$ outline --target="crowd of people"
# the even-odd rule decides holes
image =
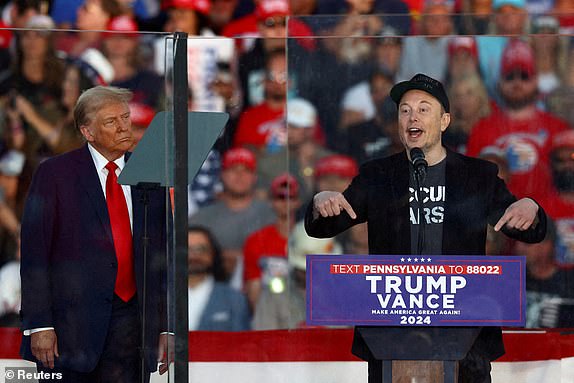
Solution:
[[[171,108],[173,31],[188,33],[188,110],[228,112],[230,121],[189,187],[189,262],[190,330],[237,330],[304,327],[305,253],[368,253],[366,224],[356,226],[328,241],[309,238],[300,224],[312,195],[323,190],[344,191],[364,162],[402,151],[397,125],[397,108],[388,95],[392,85],[422,72],[446,84],[451,104],[451,124],[443,136],[444,145],[461,153],[488,159],[499,164],[499,175],[517,197],[532,196],[552,218],[547,242],[538,245],[514,244],[489,231],[487,250],[491,255],[526,254],[528,274],[528,325],[534,327],[573,326],[574,317],[574,96],[574,2],[567,0],[341,0],[16,0],[4,1],[0,33],[0,325],[19,326],[19,222],[33,172],[42,161],[85,144],[74,122],[73,108],[82,91],[97,85],[113,85],[133,91],[130,107],[134,135],[133,150],[156,112]]]

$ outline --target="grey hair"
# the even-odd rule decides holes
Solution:
[[[95,113],[106,105],[118,103],[127,103],[132,99],[133,93],[128,89],[110,86],[96,86],[85,91],[80,95],[75,105],[73,113],[75,126],[79,130],[81,126],[88,125],[91,123]]]

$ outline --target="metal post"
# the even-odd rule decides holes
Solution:
[[[174,212],[175,274],[174,321],[175,339],[175,383],[188,383],[188,318],[187,259],[188,254],[187,231],[188,222],[187,217],[188,205],[187,201],[188,167],[188,90],[187,67],[187,33],[175,32],[173,79],[174,137],[175,147]]]

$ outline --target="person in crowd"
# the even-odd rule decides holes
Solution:
[[[500,79],[499,77],[503,52],[510,41],[523,37],[526,33],[529,18],[525,8],[526,6],[526,0],[492,0],[492,7],[494,14],[494,24],[492,33],[497,36],[477,36],[476,40],[478,48],[480,70],[488,92],[490,97],[498,101],[497,87]]]
[[[346,1],[347,8],[344,16],[339,17],[339,19],[333,27],[324,32],[325,36],[339,37],[326,39],[323,43],[326,49],[341,60],[353,64],[366,59],[370,56],[373,50],[373,44],[374,40],[366,37],[379,35],[383,27],[383,19],[378,15],[374,14],[375,9],[373,1],[360,1]]]
[[[221,38],[216,39],[210,38],[215,36],[208,23],[208,15],[210,7],[210,2],[206,0],[169,0],[162,2],[162,7],[167,13],[167,20],[163,29],[168,32],[178,31],[187,33],[191,37],[203,37],[188,39],[187,49],[189,63],[195,63],[188,68],[188,80],[191,97],[190,110],[223,112],[240,106],[240,91],[236,83],[237,60],[234,40]],[[168,77],[171,72],[172,60],[166,60],[166,57],[173,57],[173,40],[162,37],[155,40],[154,49],[154,67],[159,75]]]
[[[231,24],[224,34],[225,36],[236,37],[240,34],[250,38],[238,39],[245,44],[252,44],[241,47],[241,53],[239,57],[239,66],[238,70],[244,110],[262,103],[266,97],[267,63],[271,56],[277,51],[285,52],[287,32],[287,18],[290,14],[289,4],[288,0],[262,0],[257,3],[256,12],[239,20],[235,24],[242,24],[249,20],[250,28],[246,31],[232,31],[238,27]]]
[[[54,23],[48,16],[38,15],[29,19],[26,25],[29,30],[20,31],[16,48],[16,59],[14,60],[12,86],[15,91],[12,95],[13,102],[17,103],[20,97],[28,101],[30,107],[42,118],[52,124],[56,124],[64,115],[60,103],[65,66],[64,60],[58,56],[53,44],[53,33]],[[42,157],[47,151],[44,140],[40,132],[29,126],[28,121],[23,121],[22,132],[24,134],[22,146],[17,148],[23,150],[28,158]]]
[[[570,267],[574,265],[574,156],[574,130],[569,129],[554,136],[551,145],[550,162],[553,186],[553,192],[546,195],[541,202],[548,214],[554,221],[557,227],[556,254],[556,262],[561,265]]]
[[[447,86],[461,77],[478,76],[480,77],[480,72],[478,64],[478,53],[475,38],[468,36],[454,36],[450,38],[448,45],[448,57]]]
[[[448,47],[449,39],[447,36],[454,32],[454,28],[452,16],[453,8],[453,3],[449,0],[425,0],[425,5],[420,22],[420,32],[421,36],[406,38],[403,44],[403,51],[397,76],[397,80],[405,80],[424,69],[429,75],[441,81],[446,79],[448,63]]]
[[[496,166],[490,162],[461,155],[444,147],[441,142],[441,136],[450,123],[450,103],[443,86],[439,81],[423,74],[417,74],[412,79],[396,84],[391,90],[390,94],[398,109],[399,132],[405,151],[386,158],[373,160],[363,165],[359,173],[344,192],[324,191],[316,194],[309,205],[305,219],[305,228],[310,237],[329,238],[356,224],[368,222],[369,254],[484,254],[487,226],[491,223],[496,231],[502,230],[506,235],[530,243],[541,242],[546,232],[546,216],[542,208],[530,198],[516,199],[497,175]],[[459,381],[490,382],[490,362],[505,353],[500,328],[482,328],[467,356],[459,362]],[[369,362],[369,382],[380,382],[382,378],[382,361],[373,358],[364,342],[363,338],[376,336],[382,329],[375,327],[356,327],[352,353]],[[414,147],[422,151],[428,164],[420,189],[445,188],[449,196],[445,199],[435,198],[416,201],[417,189],[414,170],[411,161],[411,151]],[[428,211],[424,220],[420,220],[419,208]],[[424,238],[418,236],[424,224]]]
[[[476,73],[459,77],[452,81],[448,90],[449,98],[452,100],[451,111],[452,122],[449,128],[443,135],[443,143],[448,147],[463,154],[466,153],[467,142],[472,129],[481,119],[490,115],[492,109],[490,100],[483,82],[481,78]]]
[[[484,147],[494,145],[505,151],[512,177],[508,186],[514,194],[521,197],[527,195],[539,200],[550,192],[552,183],[549,160],[550,146],[554,135],[562,131],[569,129],[565,122],[537,108],[538,86],[537,74],[532,50],[526,41],[514,40],[505,50],[502,59],[499,87],[502,104],[487,117],[479,121],[472,129],[468,141],[467,154],[475,157]]]
[[[240,2],[239,0],[211,0],[210,5],[208,16],[210,29],[212,29],[216,35],[223,35],[223,29],[231,22],[237,18],[237,14],[239,10],[238,6]],[[232,35],[227,37],[233,37]]]
[[[317,0],[315,13],[321,15],[337,15],[339,20],[343,15],[343,22],[348,24],[338,23],[336,19],[330,18],[318,18],[313,22],[317,24],[314,28],[326,36],[333,35],[332,28],[340,28],[339,31],[344,33],[349,28],[353,29],[353,25],[360,26],[362,22],[371,23],[375,26],[380,23],[371,19],[370,15],[377,15],[383,24],[391,27],[399,31],[401,35],[407,35],[411,30],[411,18],[409,15],[413,10],[408,3],[410,1],[397,0]],[[354,22],[349,19],[353,17],[357,18]],[[373,29],[369,29],[368,32],[377,32]],[[361,17],[364,21],[358,21]]]
[[[574,44],[571,44],[567,56],[567,62],[562,76],[561,77],[560,86],[548,95],[545,100],[547,109],[550,113],[566,121],[572,129],[574,126]]]
[[[294,87],[297,91],[297,95],[310,101],[317,109],[325,134],[327,148],[335,148],[339,140],[338,132],[341,120],[341,112],[340,107],[345,91],[355,85],[368,80],[370,74],[376,69],[377,63],[374,59],[376,43],[382,32],[383,24],[383,16],[376,13],[374,2],[370,1],[359,0],[350,2],[344,1],[333,5],[336,9],[328,14],[337,14],[337,17],[323,17],[316,20],[317,35],[326,37],[317,39],[317,48],[308,59],[293,59],[289,61],[289,73],[294,75]],[[328,84],[328,92],[324,86],[317,86],[317,84]],[[329,6],[329,4],[320,4],[318,7]],[[350,31],[357,31],[349,36]]]
[[[459,18],[460,22],[459,28],[462,35],[484,35],[489,32],[491,24],[492,4],[492,0],[468,0],[462,2],[461,18]]]
[[[398,30],[388,25],[385,25],[382,30],[379,37],[375,40],[374,57],[378,70],[390,73],[394,79],[399,69],[400,63],[400,59],[402,55],[403,40]]]
[[[319,192],[327,190],[332,190],[340,192],[344,191],[349,185],[351,181],[358,173],[358,166],[356,161],[352,158],[348,156],[337,154],[326,156],[319,160],[316,165],[314,174],[315,178],[316,191]]]
[[[256,198],[254,193],[257,176],[256,175],[257,161],[255,155],[245,148],[234,148],[226,152],[223,156],[221,178],[223,190],[215,202],[199,209],[189,220],[189,225],[201,225],[207,227],[213,234],[222,248],[223,263],[226,274],[230,280],[231,286],[238,290],[243,288],[243,249],[246,238],[252,233],[264,226],[272,223],[275,218],[272,208],[267,202]]]
[[[316,165],[314,174],[315,182],[315,187],[314,192],[317,193],[323,191],[332,191],[343,192],[350,184],[352,180],[358,173],[359,168],[356,160],[350,156],[338,154],[334,154],[324,157],[319,160]],[[346,249],[353,240],[352,228],[341,233],[334,238]],[[297,220],[304,219],[308,203],[305,203],[297,213]],[[312,201],[311,195],[306,201]]]
[[[25,158],[23,153],[13,149],[5,149],[0,158],[0,266],[18,259],[21,210],[21,195],[27,190],[22,190],[27,185],[20,181],[20,177],[24,171],[25,163]]]
[[[200,226],[191,226],[188,231],[188,293],[189,307],[188,318],[190,331],[245,331],[250,329],[250,313],[246,297],[240,292],[235,290],[228,285],[226,273],[223,268],[221,250],[215,238],[209,230]]]
[[[80,57],[83,52],[89,48],[100,49],[102,40],[102,31],[106,30],[109,23],[112,18],[122,15],[126,10],[118,0],[84,0],[82,4],[77,8],[76,29],[82,30],[82,33],[58,33],[56,43],[58,49],[67,53],[73,57]]]
[[[140,142],[146,130],[149,126],[155,115],[155,110],[151,107],[145,104],[134,102],[130,102],[129,106],[130,108],[130,113],[132,121],[133,141],[132,147],[129,150],[133,152],[138,143]]]
[[[537,16],[539,15],[546,14],[552,11],[553,7],[554,0],[526,0],[526,9],[529,14]]]
[[[535,244],[528,244],[520,242],[515,243],[514,254],[526,256],[526,328],[554,328],[558,327],[565,328],[574,326],[574,269],[559,265],[556,261],[555,247],[557,240],[557,232],[553,221],[549,219],[547,225],[547,233],[545,238],[542,242]]]
[[[376,104],[376,112],[374,117],[364,122],[349,126],[346,131],[341,134],[338,147],[339,151],[353,157],[357,162],[361,164],[371,159],[385,156],[402,150],[402,145],[396,133],[397,130],[396,125],[397,115],[395,105],[389,97],[387,88],[386,98],[379,98]]]
[[[286,171],[296,178],[299,184],[300,195],[302,200],[309,198],[314,188],[314,179],[313,175],[316,163],[320,158],[333,153],[322,146],[317,137],[317,132],[320,127],[315,107],[308,101],[302,98],[294,98],[287,101],[287,114],[286,118],[287,128],[287,139],[286,146],[274,153],[269,154],[265,153],[261,155],[258,167],[258,194],[264,198],[267,194],[272,180],[280,174]]]
[[[81,134],[75,126],[73,113],[74,107],[81,93],[89,88],[99,85],[104,85],[113,78],[113,69],[111,65],[99,51],[91,48],[83,53],[81,58],[71,59],[66,63],[63,81],[61,85],[61,95],[60,104],[63,108],[65,115],[55,123],[44,117],[36,107],[25,98],[21,96],[16,96],[13,110],[11,114],[11,120],[12,128],[15,133],[20,131],[19,127],[24,121],[31,131],[23,132],[24,137],[15,139],[16,141],[27,140],[29,136],[33,137],[37,136],[44,148],[42,154],[47,157],[64,153],[73,149],[77,149],[85,143]],[[32,158],[33,166],[37,162]]]
[[[288,85],[287,60],[285,51],[281,49],[268,54],[265,67],[264,94],[264,100],[260,104],[248,108],[241,114],[233,140],[233,147],[245,147],[255,152],[258,156],[266,152],[271,153],[277,152],[286,145],[286,130],[284,113],[286,101]]]
[[[289,239],[288,257],[284,260],[287,271],[285,275],[274,276],[273,282],[263,287],[256,306],[253,322],[254,330],[290,329],[306,327],[305,321],[306,315],[306,254],[341,254],[341,246],[332,239],[318,239],[309,237],[305,231],[304,222],[299,222],[294,227]]]
[[[549,16],[538,16],[532,20],[532,32],[530,39],[534,54],[538,76],[538,87],[542,101],[549,93],[558,88],[561,82],[560,78],[566,64],[567,46],[563,43],[567,43],[566,39],[562,38],[558,35],[559,27],[558,21],[555,17]]]
[[[124,8],[123,13],[136,19],[143,25],[147,25],[151,28],[145,30],[158,30],[158,26],[154,22],[160,12],[160,5],[161,1],[135,0],[118,0],[118,3]],[[50,16],[53,18],[59,29],[72,29],[77,24],[78,10],[84,4],[84,0],[52,0],[50,3]]]
[[[8,14],[8,19],[7,21],[8,27],[15,28],[25,28],[29,20],[34,16],[41,15],[43,12],[43,1],[39,0],[12,0],[7,3],[4,12]]]
[[[210,2],[206,0],[169,0],[161,3],[167,14],[167,19],[163,30],[171,32],[175,31],[186,32],[191,37],[187,42],[187,59],[192,65],[188,66],[188,81],[190,98],[188,107],[189,111],[229,112],[232,118],[221,137],[222,146],[229,148],[236,116],[241,107],[240,90],[237,84],[237,61],[234,40],[219,38],[210,38],[215,36],[209,25],[208,15],[210,8]],[[221,169],[221,147],[213,147],[189,188],[188,204],[190,216],[213,201],[220,190],[219,178]],[[171,82],[172,61],[165,58],[173,56],[173,39],[157,38],[154,45],[155,55],[154,68],[160,76],[165,76],[167,83]]]
[[[151,71],[146,69],[141,52],[138,31],[138,27],[134,19],[126,15],[121,15],[110,20],[106,30],[111,32],[103,35],[102,48],[102,52],[111,64],[113,68],[114,76],[109,85],[130,89],[134,93],[133,102],[143,104],[153,108],[166,109],[162,102],[164,101],[163,90],[165,86],[162,77]]]
[[[554,0],[554,7],[550,13],[559,19],[560,26],[559,33],[565,35],[571,35],[574,31],[574,3],[568,0]]]
[[[141,253],[144,237],[144,213],[143,190],[117,184],[117,176],[125,165],[125,155],[132,143],[129,103],[130,90],[99,86],[86,90],[79,98],[74,109],[75,123],[88,143],[84,147],[42,162],[36,171],[28,195],[22,220],[21,239],[21,274],[22,296],[21,314],[23,334],[21,352],[24,359],[35,362],[39,373],[62,373],[62,382],[137,381],[149,379],[149,374],[159,368],[161,374],[167,370],[166,271],[166,190],[161,188],[147,193],[147,231],[149,238],[146,265]],[[141,312],[144,299],[149,310]],[[145,314],[145,329],[140,323]],[[145,344],[141,344],[144,331]]]
[[[273,179],[269,193],[269,198],[276,216],[276,221],[256,231],[247,238],[243,250],[245,263],[244,276],[244,288],[252,310],[254,310],[262,289],[266,289],[273,278],[280,276],[283,270],[276,265],[287,256],[287,241],[295,222],[295,214],[301,203],[299,185],[296,179],[290,173],[283,173]]]
[[[358,124],[375,118],[377,110],[383,103],[388,96],[388,93],[394,82],[394,77],[392,73],[383,69],[375,69],[367,81],[362,82],[353,86],[346,91],[341,102],[341,120],[339,126],[339,130],[344,132],[349,126]]]

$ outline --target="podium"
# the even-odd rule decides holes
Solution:
[[[391,327],[356,327],[353,342],[353,353],[369,362],[369,383],[379,382],[386,383],[400,382],[433,383],[456,383],[458,379],[458,362],[464,358],[472,346],[482,328],[476,327],[407,327],[403,328]]]
[[[306,324],[314,326],[346,325],[355,327],[352,353],[369,363],[369,383],[450,383],[457,382],[459,361],[465,359],[469,351],[493,360],[504,353],[500,326],[524,327],[525,321],[525,258],[520,256],[458,256],[332,255],[308,254],[307,259],[307,303]]]

